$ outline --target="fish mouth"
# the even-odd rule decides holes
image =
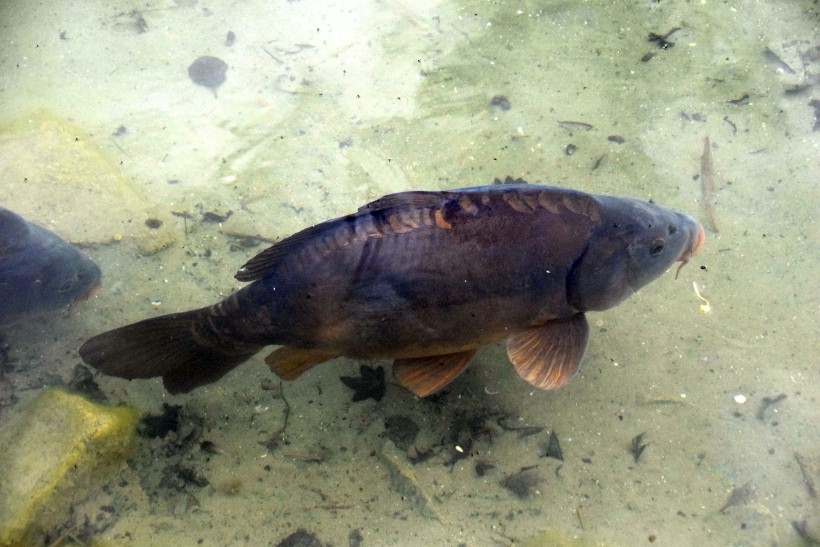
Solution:
[[[697,230],[690,238],[689,244],[679,257],[677,261],[681,263],[676,272],[675,277],[677,279],[679,272],[688,262],[692,257],[699,253],[705,243],[706,237],[703,226],[696,222]]]
[[[102,282],[98,282],[93,285],[84,293],[77,297],[74,302],[77,303],[89,300],[97,296],[101,292],[102,288]]]

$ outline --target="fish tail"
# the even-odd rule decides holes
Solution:
[[[218,306],[210,307],[148,319],[103,333],[86,341],[79,350],[80,355],[85,363],[108,375],[129,379],[162,377],[166,390],[173,394],[188,392],[197,387],[214,382],[258,352],[263,347],[258,344],[244,342],[221,332],[220,326],[227,318],[220,315]]]

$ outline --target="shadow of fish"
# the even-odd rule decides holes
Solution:
[[[0,325],[6,325],[27,317],[68,308],[77,301],[88,298],[99,285],[101,274],[97,265],[77,249],[50,231],[28,222],[15,213],[0,207]]]
[[[250,284],[214,306],[150,319],[101,334],[87,341],[79,351],[85,362],[107,374],[131,379],[161,376],[168,392],[179,393],[215,381],[269,344],[282,345],[265,359],[272,370],[284,380],[293,380],[312,367],[338,356],[395,359],[393,372],[399,383],[421,397],[433,394],[450,383],[466,368],[479,347],[506,339],[508,356],[519,376],[539,389],[556,389],[566,384],[577,370],[586,347],[589,330],[584,312],[611,308],[666,271],[676,261],[686,262],[704,242],[703,228],[690,217],[644,202],[527,184],[485,186],[448,191],[414,191],[388,195],[362,207],[355,213],[310,227],[283,240],[251,259],[234,277]]]

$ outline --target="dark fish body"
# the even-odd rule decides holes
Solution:
[[[521,377],[546,390],[564,385],[578,368],[588,334],[584,312],[612,307],[679,261],[686,261],[704,241],[701,227],[689,217],[643,202],[523,184],[479,187],[439,192],[411,192],[389,195],[361,208],[357,213],[319,224],[285,239],[252,259],[236,274],[237,280],[253,282],[213,307],[143,321],[94,337],[80,349],[84,361],[110,374],[127,378],[162,376],[168,391],[181,392],[215,380],[269,344],[283,345],[265,360],[282,378],[293,379],[312,366],[337,356],[396,359],[394,373],[402,384],[423,397],[440,389],[462,372],[480,346],[506,339],[511,360]]]
[[[0,325],[6,325],[28,317],[67,308],[77,301],[86,297],[99,285],[101,274],[99,268],[80,251],[51,232],[27,221],[11,211],[0,207]]]

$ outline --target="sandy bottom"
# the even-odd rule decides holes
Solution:
[[[820,139],[818,9],[814,2],[767,3],[669,2],[609,6],[570,2],[318,2],[311,0],[229,2],[177,0],[43,5],[10,1],[0,6],[0,121],[13,121],[43,109],[76,125],[165,217],[177,243],[147,257],[128,240],[87,249],[104,271],[104,291],[69,314],[6,329],[0,422],[44,386],[66,383],[79,361],[75,348],[88,336],[138,319],[212,303],[236,289],[233,272],[267,243],[312,223],[352,211],[366,201],[392,191],[470,186],[510,176],[589,191],[649,199],[713,222],[704,251],[676,279],[671,272],[616,309],[590,315],[591,343],[580,375],[558,393],[535,392],[514,374],[501,347],[488,347],[442,397],[420,401],[389,382],[383,399],[357,402],[338,377],[357,374],[361,364],[389,367],[389,363],[336,360],[282,386],[258,356],[218,383],[185,396],[170,397],[156,381],[129,382],[97,376],[107,400],[165,416],[163,428],[143,430],[138,452],[115,480],[75,513],[67,528],[75,538],[129,545],[512,545],[540,535],[610,545],[792,545],[819,529],[820,505],[807,486],[820,484],[820,384],[818,380],[820,271]],[[219,57],[227,66],[224,83],[208,87],[192,82],[187,68],[200,56]],[[699,176],[704,137],[710,137],[716,189],[705,201]],[[88,223],[107,212],[88,202]],[[712,305],[704,314],[692,282]],[[562,461],[556,455],[551,433],[560,442]]]

